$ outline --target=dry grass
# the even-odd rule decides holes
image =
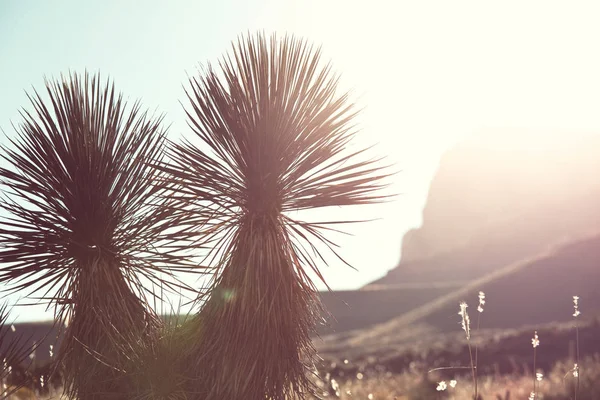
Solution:
[[[560,400],[567,399],[597,399],[600,393],[596,383],[600,375],[600,349],[592,350],[598,335],[598,320],[580,321],[579,296],[573,296],[572,323],[567,327],[558,325],[550,329],[532,331],[528,328],[513,336],[507,335],[501,344],[490,345],[479,331],[480,319],[485,307],[485,294],[479,291],[479,302],[476,327],[472,329],[466,303],[460,302],[459,313],[463,337],[452,335],[431,357],[432,341],[420,356],[415,356],[415,343],[410,343],[403,362],[390,362],[389,358],[386,363],[404,371],[396,374],[386,369],[385,363],[371,355],[354,366],[346,359],[340,364],[333,362],[325,368],[318,383],[322,397],[377,399],[499,399],[522,398],[526,395],[529,400],[546,399]],[[484,375],[485,370],[479,361],[477,344],[488,344],[480,349],[489,355],[512,353],[511,361],[515,370],[513,374],[501,374],[499,363],[493,364],[497,373]],[[552,358],[559,348],[570,348],[571,357],[562,362],[560,358]],[[590,345],[588,358],[580,359],[580,339],[586,337],[585,343]],[[517,360],[522,364],[524,373],[515,373],[520,366]],[[566,340],[565,334],[573,336],[574,341]],[[533,347],[533,357],[527,361],[529,355]],[[489,357],[488,362],[500,362]],[[457,353],[456,349],[462,350],[462,355]],[[473,358],[473,345],[476,350]],[[480,339],[472,344],[474,338]]]
[[[317,393],[321,398],[422,400],[429,399],[468,399],[472,397],[474,386],[469,369],[428,372],[434,365],[457,365],[448,354],[467,353],[465,343],[451,350],[452,342],[465,341],[464,333],[457,324],[457,335],[448,337],[446,342],[430,342],[431,348],[427,349],[421,344],[420,352],[430,354],[429,358],[411,360],[404,372],[393,371],[394,364],[388,359],[369,356],[368,363],[343,360],[331,363],[319,373],[320,379],[314,379],[318,389]],[[478,378],[478,392],[482,400],[504,400],[508,392],[511,399],[528,397],[532,389],[533,371],[531,363],[531,330],[527,328],[516,332],[493,333],[473,331],[473,337],[482,336],[487,340],[478,341],[483,361],[479,366],[482,372]],[[569,348],[569,337],[575,334],[572,323],[540,328],[538,332],[540,340],[538,372],[543,372],[543,379],[538,383],[536,399],[563,400],[573,398],[576,380],[573,376],[574,359],[555,357],[557,348]],[[600,356],[590,356],[600,352],[592,338],[599,336],[597,319],[580,321],[580,338],[588,355],[580,361],[580,385],[578,399],[597,399],[600,394],[595,384],[600,378]],[[148,354],[163,366],[167,364],[159,361],[180,357],[176,346],[182,344],[174,331],[167,331],[163,340],[164,346]],[[501,353],[513,357],[522,356],[513,360],[513,373],[507,373],[500,360]],[[175,382],[172,371],[163,370],[163,374],[146,377],[155,382],[167,377],[167,382]],[[436,390],[440,381],[448,383],[452,380],[458,381],[455,388],[448,386],[444,392]],[[38,397],[42,399],[59,399],[60,390],[54,390],[51,395]],[[467,365],[469,358],[466,354],[458,364]],[[167,392],[171,391],[179,388],[166,388]],[[184,329],[189,329],[189,325],[183,324]],[[149,363],[139,360],[143,365]],[[315,395],[308,399],[317,399]]]
[[[338,394],[333,390],[331,378],[327,383],[319,380],[320,397],[325,398],[351,400],[361,399],[368,400],[458,400],[469,399],[474,389],[469,375],[456,376],[457,384],[455,388],[448,388],[442,392],[436,390],[439,381],[446,378],[440,375],[425,375],[416,371],[399,374],[395,374],[381,370],[363,371],[355,376],[335,380]],[[479,391],[482,400],[505,400],[508,392],[510,399],[524,399],[530,395],[532,375],[507,374],[509,375],[487,375],[480,378]],[[553,400],[565,400],[573,398],[573,377],[569,372],[573,364],[571,360],[559,361],[539,384],[538,399]],[[600,395],[600,391],[595,384],[600,378],[600,356],[584,358],[581,365],[582,379],[579,399],[597,399]],[[48,395],[32,397],[35,393],[28,389],[23,389],[8,399],[24,400],[35,398],[39,400],[67,400],[57,389]]]
[[[456,400],[471,399],[474,389],[470,375],[464,374],[451,377],[457,381],[455,389],[449,386],[443,391],[435,390],[441,380],[449,384],[450,378],[437,374],[427,374],[422,371],[415,371],[397,374],[379,368],[360,372],[350,377],[333,379],[326,376],[327,380],[318,381],[324,398],[383,400],[414,400],[443,399]],[[530,396],[533,375],[506,374],[508,375],[488,375],[481,377],[478,386],[479,394],[483,400],[505,400],[508,392],[511,399],[521,399]],[[574,397],[574,379],[571,372],[574,360],[565,360],[556,363],[539,383],[538,398],[549,400],[566,400]],[[600,356],[586,357],[581,364],[582,380],[578,399],[597,399],[600,394],[600,390],[595,383],[600,379]]]

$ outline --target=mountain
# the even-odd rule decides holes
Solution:
[[[373,283],[379,285],[447,279],[452,280],[468,280],[480,277],[502,266],[536,254],[545,249],[600,228],[600,180],[596,174],[600,169],[600,135],[577,133],[569,135],[563,133],[511,130],[488,130],[466,140],[444,155],[432,183],[424,209],[422,226],[407,232],[403,239],[401,263],[385,277]]]
[[[322,299],[332,315],[329,325],[321,329],[321,334],[338,333],[345,337],[353,334],[352,330],[360,329],[379,324],[452,293],[478,279],[488,279],[498,272],[531,262],[567,243],[572,243],[600,231],[600,180],[595,173],[600,170],[600,135],[596,134],[510,130],[490,129],[468,139],[445,154],[434,177],[423,213],[422,226],[407,233],[403,240],[401,263],[385,276],[358,290],[323,294]],[[544,274],[542,280],[555,278]]]

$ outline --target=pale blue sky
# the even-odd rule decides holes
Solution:
[[[29,106],[23,90],[43,89],[43,78],[85,69],[111,76],[119,90],[132,100],[141,99],[144,107],[165,114],[172,138],[188,133],[179,100],[184,100],[182,85],[200,64],[217,61],[239,34],[259,30],[295,33],[323,46],[324,56],[342,76],[341,88],[352,90],[358,105],[366,108],[359,121],[363,131],[358,144],[379,143],[378,152],[385,154],[402,169],[391,190],[403,194],[396,202],[360,213],[363,217],[384,216],[383,220],[351,229],[355,235],[340,242],[343,254],[357,267],[358,273],[334,262],[324,274],[334,289],[357,288],[382,275],[399,261],[401,236],[409,227],[418,226],[429,183],[442,153],[464,137],[486,126],[530,127],[564,129],[600,129],[600,62],[597,51],[599,9],[594,2],[507,1],[499,2],[465,1],[361,1],[319,0],[291,1],[261,0],[239,1],[44,1],[0,0],[0,126],[9,136],[14,134],[11,122],[19,123],[18,108]],[[39,308],[18,309],[23,321],[43,317]]]

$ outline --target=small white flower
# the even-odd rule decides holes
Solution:
[[[16,326],[15,328],[14,324],[11,324],[11,331],[14,332],[16,331]]]
[[[573,296],[574,311],[573,316],[574,317],[576,318],[581,314],[579,310],[578,304],[579,296]]]
[[[543,377],[543,374],[539,372],[537,374],[536,372],[536,377],[537,381],[542,381]]]
[[[573,371],[573,375],[574,377],[578,377],[579,375],[579,368],[577,363],[575,363],[574,366]]]
[[[371,400],[375,399],[374,398],[373,394],[371,393],[368,394],[368,399]]]
[[[457,384],[457,381],[455,380],[451,380],[449,384],[452,388],[455,388]]]
[[[442,391],[446,390],[447,386],[446,382],[444,381],[440,381],[442,382],[439,382],[437,387],[436,390],[438,391]]]
[[[534,400],[536,396],[535,392],[530,392],[529,399],[527,400]]]
[[[40,377],[40,385],[42,389],[44,386],[44,377],[42,374]]]
[[[340,397],[340,389],[339,385],[335,379],[331,379],[330,384],[331,384],[331,388],[335,391],[336,396]]]
[[[339,387],[339,385],[335,379],[331,379],[331,381],[330,381],[332,389],[337,390]]]
[[[483,307],[485,304],[485,293],[481,291],[479,293],[479,304],[477,310],[478,312],[482,313],[483,311]]]
[[[534,333],[534,337],[532,339],[532,344],[533,348],[534,348],[538,347],[540,343],[538,335],[536,330]]]

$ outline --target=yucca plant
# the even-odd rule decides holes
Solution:
[[[177,282],[162,275],[166,267],[173,269],[188,267],[168,246],[177,236],[172,230],[167,234],[167,228],[177,225],[177,214],[173,212],[161,172],[153,167],[163,157],[165,133],[160,120],[141,111],[139,102],[129,108],[109,81],[103,82],[98,75],[86,75],[74,74],[55,82],[45,81],[50,103],[45,103],[37,92],[30,98],[34,111],[21,111],[23,121],[17,128],[18,136],[3,148],[4,165],[0,170],[0,180],[4,194],[1,205],[9,214],[0,220],[0,284],[11,284],[11,289],[42,293],[43,300],[55,306],[57,322],[61,326],[68,322],[57,357],[64,370],[66,392],[73,400],[128,398],[128,381],[124,377],[128,355],[122,351],[128,347],[123,338],[154,342],[161,321],[148,305],[153,283],[172,287]]]
[[[320,63],[320,51],[295,37],[276,38],[260,34],[240,39],[230,55],[219,63],[220,71],[209,66],[204,76],[190,79],[187,95],[190,105],[185,112],[197,140],[171,144],[169,162],[161,167],[180,188],[175,196],[179,211],[187,216],[187,231],[198,235],[198,243],[213,245],[207,259],[217,268],[209,287],[197,299],[203,305],[196,317],[190,348],[190,362],[195,368],[194,399],[279,399],[302,398],[315,390],[306,374],[313,370],[315,355],[311,337],[322,311],[316,289],[308,274],[311,269],[320,280],[319,263],[325,261],[321,250],[327,247],[335,253],[334,245],[325,235],[331,224],[349,221],[308,222],[291,217],[290,212],[327,207],[375,203],[386,199],[381,191],[387,175],[377,159],[367,157],[366,149],[350,151],[348,147],[355,133],[353,119],[356,113],[346,94],[337,92],[338,77]]]

